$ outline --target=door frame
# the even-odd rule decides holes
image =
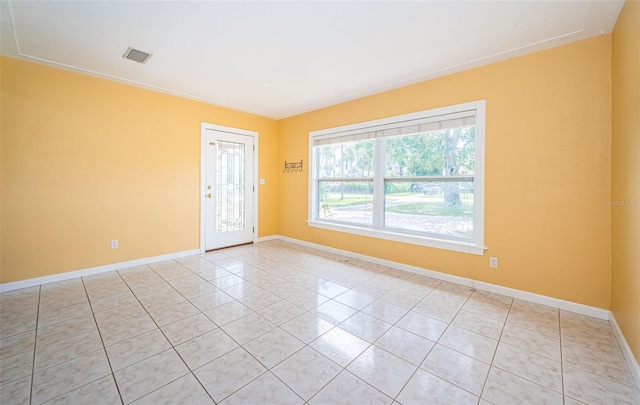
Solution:
[[[200,173],[200,242],[199,250],[201,254],[206,252],[206,215],[205,211],[206,169],[206,147],[208,146],[206,142],[206,131],[211,130],[225,132],[252,137],[254,146],[253,157],[253,185],[254,189],[253,196],[253,213],[254,221],[253,243],[256,243],[258,239],[258,189],[257,185],[258,173],[258,142],[259,134],[258,132],[241,129],[203,122],[201,122],[201,135],[200,150],[201,154]]]

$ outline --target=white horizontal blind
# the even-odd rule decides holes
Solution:
[[[313,145],[315,146],[380,138],[429,132],[433,131],[450,129],[472,125],[476,123],[476,110],[473,109],[454,113],[438,115],[412,120],[400,121],[382,125],[332,133],[317,136],[313,138]]]

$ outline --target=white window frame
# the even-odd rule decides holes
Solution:
[[[308,225],[312,227],[424,246],[473,254],[481,256],[486,248],[484,244],[484,183],[485,129],[485,99],[466,103],[407,114],[376,120],[338,127],[309,132],[309,190]],[[318,191],[316,175],[317,171],[316,160],[314,154],[314,141],[319,139],[340,136],[347,136],[367,132],[382,130],[399,126],[405,121],[420,120],[425,121],[436,120],[440,116],[460,113],[475,109],[475,163],[474,186],[474,240],[460,241],[416,234],[397,230],[391,231],[387,229],[332,222],[318,218]],[[384,206],[384,158],[383,153],[376,153],[374,184],[374,207]],[[382,209],[374,209],[374,216],[384,214]],[[374,219],[374,223],[379,222]]]

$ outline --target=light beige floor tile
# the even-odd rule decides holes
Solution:
[[[32,376],[31,365],[35,365],[32,403],[120,403],[120,397],[102,343],[106,344],[115,369],[131,364],[115,373],[126,403],[136,399],[141,403],[212,403],[212,399],[189,369],[232,369],[231,382],[221,371],[217,388],[226,396],[223,403],[343,403],[415,403],[475,403],[493,405],[504,403],[564,403],[568,405],[603,403],[640,404],[638,391],[609,322],[460,285],[280,241],[268,242],[152,264],[106,273],[0,294],[0,404],[29,403]],[[243,361],[258,369],[257,375],[244,375]],[[219,325],[245,345],[242,349]],[[161,331],[147,310],[163,325]],[[241,360],[233,362],[234,349]],[[341,364],[360,376],[342,370]],[[241,298],[250,308],[233,298]]]
[[[105,346],[110,346],[114,344],[153,330],[158,329],[157,326],[150,316],[146,314],[120,322],[103,326],[99,328]]]
[[[640,403],[640,392],[636,389],[584,371],[574,367],[564,365],[563,372],[566,395],[589,404],[605,404],[636,405]]]
[[[476,291],[464,305],[462,309],[469,312],[497,320],[503,322],[506,320],[508,314],[513,300],[511,297],[507,297],[480,291]]]
[[[281,325],[300,315],[306,311],[295,304],[285,300],[283,300],[257,311],[258,313],[272,322],[277,325]]]
[[[415,274],[408,278],[406,282],[409,283],[435,288],[442,284],[442,281],[433,278],[425,275]]]
[[[345,320],[357,312],[356,310],[343,304],[339,303],[332,300],[322,304],[316,308],[310,311],[315,314],[321,318],[335,325],[337,325]]]
[[[311,289],[323,283],[328,280],[322,278],[301,272],[299,272],[294,276],[289,277],[288,280],[304,288]]]
[[[26,351],[33,351],[34,346],[35,342],[35,330],[20,334],[0,339],[0,359],[20,353]]]
[[[359,337],[360,338],[365,340],[370,343],[372,343],[385,333],[392,325],[369,315],[361,312],[352,316],[339,325],[340,328]]]
[[[144,281],[133,283],[127,283],[135,295],[140,299],[149,296],[165,295],[169,295],[175,293],[175,289],[162,279],[158,278],[159,279],[152,282]]]
[[[489,364],[491,363],[497,347],[498,341],[476,333],[454,326],[450,326],[441,337],[438,343],[452,349]]]
[[[246,343],[276,328],[276,325],[260,315],[256,313],[254,313],[227,324],[221,327],[228,335],[241,345]]]
[[[302,308],[306,310],[311,310],[328,301],[328,298],[314,291],[306,290],[288,297],[287,296],[287,300]]]
[[[282,298],[287,298],[291,296],[302,292],[307,291],[306,289],[288,281],[283,281],[266,289]]]
[[[448,405],[452,404],[467,405],[477,404],[478,397],[430,373],[423,370],[418,370],[409,381],[398,396],[398,400],[404,405],[420,405],[424,404],[437,405]]]
[[[29,315],[0,322],[0,337],[5,338],[10,337],[15,335],[24,333],[36,329],[37,316],[36,312],[31,315]]]
[[[556,404],[563,405],[563,395],[502,370],[492,367],[484,389],[481,397],[493,404],[498,405],[527,404],[547,404],[552,405]]]
[[[77,358],[34,374],[33,378],[32,399],[32,404],[40,404],[83,386],[93,381],[97,380],[110,374],[111,370],[104,350],[97,351]]]
[[[36,345],[46,345],[54,343],[61,340],[66,339],[74,335],[93,330],[97,330],[96,322],[93,316],[89,315],[77,318],[39,329],[36,335]]]
[[[546,357],[553,360],[560,361],[561,357],[560,342],[560,338],[540,334],[532,330],[520,327],[510,323],[506,323],[501,337],[501,341],[536,354]]]
[[[154,271],[164,279],[168,281],[179,278],[189,276],[194,273],[182,265],[176,264],[170,266],[164,267],[154,268]]]
[[[225,405],[244,405],[249,404],[272,405],[290,405],[303,404],[304,402],[299,396],[277,378],[271,372],[267,372],[239,390],[222,402]]]
[[[114,404],[121,404],[121,400],[114,380],[112,375],[108,375],[81,387],[66,393],[50,401],[46,402],[46,405],[66,405],[89,404],[96,405],[103,404],[107,405]]]
[[[212,282],[213,285],[220,289],[224,289],[242,283],[246,280],[234,274],[229,275],[214,279]]]
[[[635,382],[623,354],[616,341],[612,344],[597,342],[580,343],[567,339],[562,339],[562,354],[564,364],[574,366],[584,371],[601,376],[622,384],[635,388]]]
[[[49,326],[54,324],[89,315],[92,313],[88,300],[83,302],[45,311],[40,311],[38,317],[38,328]]]
[[[328,404],[337,405],[349,405],[353,404],[366,405],[373,405],[392,404],[392,399],[349,372],[344,370],[328,384],[317,394],[309,401],[309,405],[324,405]]]
[[[450,323],[457,314],[462,306],[462,303],[454,303],[434,298],[430,295],[415,306],[412,310],[416,312],[447,323]]]
[[[62,295],[63,296],[53,295],[46,296],[41,297],[38,307],[40,312],[49,312],[61,308],[73,305],[87,303],[88,301],[87,293],[83,290],[74,293]]]
[[[375,345],[397,356],[406,361],[418,366],[423,362],[427,355],[435,344],[434,342],[395,326],[390,329],[379,339],[375,343]]]
[[[177,354],[173,349],[169,349],[152,357],[146,359],[115,373],[115,378],[123,399],[125,403],[130,403],[156,390],[181,377],[189,373],[189,370]]]
[[[274,374],[297,394],[305,400],[309,400],[314,395],[342,370],[339,366],[318,352],[308,347],[305,347],[271,370]]]
[[[334,298],[343,293],[349,290],[347,288],[338,284],[328,281],[326,281],[314,287],[312,290],[328,298]]]
[[[95,321],[99,327],[102,327],[110,324],[117,323],[136,317],[144,315],[147,313],[141,304],[137,303],[132,303],[118,306],[107,309],[106,310],[94,313]]]
[[[222,326],[243,317],[255,313],[250,308],[242,304],[241,302],[235,300],[228,303],[220,305],[208,311],[204,312],[206,316],[219,326]]]
[[[22,378],[5,384],[0,385],[0,403],[4,405],[20,405],[29,404],[31,391],[31,381],[32,375],[27,376]]]
[[[476,395],[480,395],[484,383],[489,370],[489,365],[473,358],[445,347],[438,344],[431,351],[420,367],[431,373]]]
[[[567,396],[564,396],[564,405],[586,405],[585,403],[572,398]]]
[[[220,329],[216,329],[185,342],[179,345],[175,348],[180,355],[192,371],[219,357],[237,348],[238,344],[234,341]]]
[[[595,318],[590,316],[575,313],[563,310],[559,310],[561,328],[567,330],[583,330],[593,334],[594,332],[607,334],[612,332],[611,326],[609,321]]]
[[[400,327],[406,330],[419,335],[432,341],[437,341],[446,329],[448,324],[414,312],[408,312],[401,320],[396,323],[396,326]]]
[[[334,327],[334,325],[309,312],[308,312],[282,325],[281,327],[298,339],[307,344],[326,333]]]
[[[99,312],[111,308],[123,305],[131,304],[135,304],[137,301],[137,299],[133,293],[128,291],[114,295],[97,299],[93,299],[90,301],[93,312]]]
[[[546,387],[558,392],[562,392],[562,370],[560,362],[555,361],[501,342],[498,347],[494,361],[493,366],[509,372],[518,376]]]
[[[255,311],[259,310],[283,300],[282,298],[266,290],[263,290],[258,292],[244,296],[238,300],[245,305]]]
[[[310,346],[330,359],[344,368],[369,347],[370,343],[339,328],[334,328],[311,343]]]
[[[479,334],[496,340],[500,339],[505,324],[504,320],[500,320],[484,316],[464,310],[461,310],[450,324]]]
[[[179,279],[171,281],[176,285],[173,285],[176,290],[187,299],[195,298],[207,294],[212,293],[219,290],[219,289],[205,280],[195,275],[187,277]],[[187,282],[181,282],[186,279],[190,280]]]
[[[154,295],[143,296],[139,298],[141,303],[146,310],[150,312],[153,311],[158,311],[162,309],[170,306],[187,302],[187,299],[185,298],[179,293],[175,291],[171,291],[171,292]]]
[[[408,311],[407,309],[400,307],[382,300],[378,299],[363,309],[362,312],[368,314],[384,321],[391,324],[394,324],[405,315]]]
[[[190,299],[189,301],[197,308],[201,311],[204,312],[234,300],[234,298],[223,291],[219,290],[214,292]]]
[[[31,374],[33,369],[33,359],[34,355],[33,351],[26,351],[3,358],[0,363],[1,364],[0,371],[0,385],[2,385],[25,377]]]
[[[160,327],[200,313],[198,309],[189,302],[185,300],[186,301],[159,309],[149,311],[149,314]]]
[[[220,402],[233,393],[266,372],[266,369],[246,351],[242,348],[238,348],[212,361],[194,371],[195,375],[211,396],[216,402]]]
[[[114,372],[120,370],[138,362],[153,356],[170,348],[171,345],[159,329],[150,331],[112,345],[106,347],[107,354]]]
[[[207,318],[204,314],[200,313],[198,314],[167,325],[166,325],[161,328],[163,332],[169,340],[174,346],[218,328],[209,318]]]
[[[558,310],[556,309],[533,303],[529,303],[519,300],[514,300],[507,318],[507,323],[511,323],[523,328],[529,329],[542,334],[555,338],[559,337],[559,321]]]
[[[246,281],[245,282],[228,287],[221,290],[230,296],[236,299],[239,299],[248,295],[262,291],[264,290],[253,283]]]
[[[415,371],[417,367],[375,346],[371,346],[366,351],[350,364],[347,370],[390,397],[395,398]]]
[[[198,267],[196,266],[190,267],[190,271],[191,270],[199,276],[208,281],[223,277],[232,274],[229,271],[217,266],[212,263],[207,263],[209,264],[204,264]]]
[[[374,297],[352,290],[350,290],[335,297],[335,301],[339,302],[355,309],[360,310],[370,304],[374,301]]]
[[[132,403],[135,405],[169,405],[178,404],[201,405],[213,405],[214,403],[212,399],[192,374],[188,374],[148,394]]]
[[[35,366],[34,373],[42,370],[68,361],[96,351],[104,348],[100,335],[96,329],[90,331],[70,336],[69,338],[58,341],[48,345],[40,344],[36,347],[35,358]]]
[[[421,295],[411,294],[398,289],[394,289],[380,297],[379,299],[403,308],[409,310],[415,306],[425,296]]]
[[[254,340],[244,345],[245,349],[267,368],[270,369],[299,350],[304,347],[304,343],[294,337],[282,329],[277,328],[268,332]]]

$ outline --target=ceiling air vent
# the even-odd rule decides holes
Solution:
[[[125,53],[123,54],[123,58],[131,60],[143,64],[147,62],[152,55],[152,54],[148,53],[138,50],[129,47]]]

